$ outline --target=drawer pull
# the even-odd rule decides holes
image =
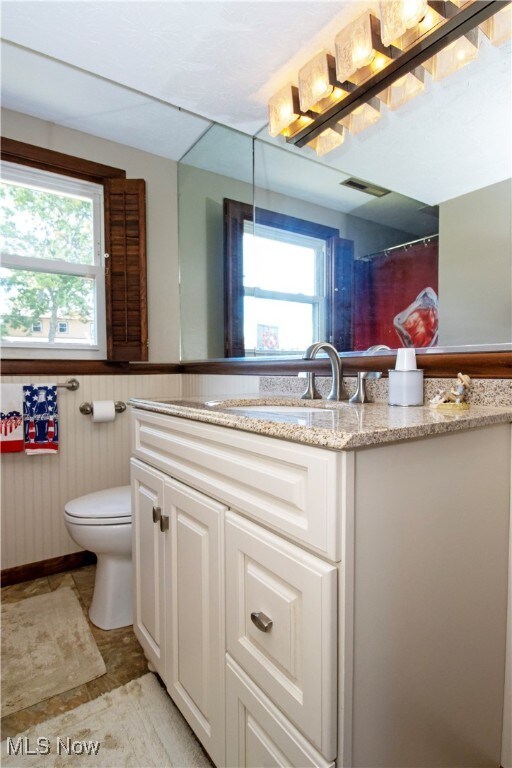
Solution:
[[[251,620],[255,626],[263,632],[269,632],[273,625],[273,621],[267,616],[262,612],[251,612]]]
[[[160,520],[160,528],[161,532],[165,532],[168,531],[169,527],[169,516],[167,515],[161,515]]]
[[[152,512],[153,520],[154,523],[158,523],[161,519],[161,508],[157,506],[153,506]]]

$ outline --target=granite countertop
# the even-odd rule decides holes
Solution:
[[[132,398],[129,402],[132,407],[172,416],[208,423],[296,442],[337,450],[347,449],[434,435],[494,424],[512,422],[512,407],[497,407],[472,405],[466,410],[446,410],[427,406],[415,407],[398,407],[380,403],[370,403],[362,405],[352,405],[346,402],[332,402],[324,400],[306,401],[290,395],[261,396],[256,394],[252,396],[178,399],[154,399]],[[291,406],[297,409],[293,412],[263,411],[265,406]],[[256,413],[242,407],[257,404],[261,409]]]

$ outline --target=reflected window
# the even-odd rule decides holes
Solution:
[[[326,241],[289,231],[258,224],[253,228],[252,222],[246,221],[244,227],[243,250],[244,330],[245,355],[302,353],[314,340],[325,337],[326,297],[327,280],[326,271]]]
[[[330,341],[339,349],[347,349],[351,341],[350,307],[343,308],[344,297],[350,295],[353,266],[353,242],[340,238],[338,229],[272,211],[255,208],[256,222],[252,206],[236,201],[224,199],[225,322],[225,356],[230,357],[287,355],[301,355],[312,342],[320,340]]]

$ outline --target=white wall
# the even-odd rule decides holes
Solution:
[[[177,210],[177,163],[167,159],[22,114],[2,109],[2,136],[124,169],[128,178],[143,178],[146,182],[147,208],[148,319],[149,323],[149,361],[154,362],[167,362],[179,360],[179,331],[180,327],[179,310]]]
[[[512,222],[511,179],[504,181],[445,202],[440,205],[439,237],[439,345],[452,345],[512,342]]]

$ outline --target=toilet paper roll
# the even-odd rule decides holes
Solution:
[[[114,401],[108,400],[92,401],[92,422],[110,422],[115,420],[116,413]]]

